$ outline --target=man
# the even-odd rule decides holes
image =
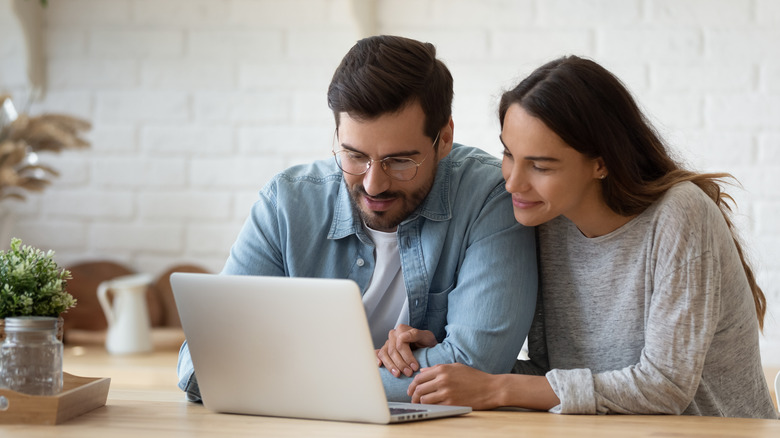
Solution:
[[[408,401],[407,388],[413,374],[423,366],[459,362],[493,374],[510,372],[529,328],[536,300],[537,274],[533,231],[516,223],[511,200],[504,187],[499,160],[478,149],[453,144],[452,78],[446,66],[436,58],[433,45],[391,35],[362,39],[347,54],[333,76],[327,99],[336,121],[333,143],[334,158],[294,167],[279,174],[264,187],[230,253],[222,274],[341,278],[353,279],[360,287],[376,349],[385,346],[390,332],[393,347],[376,353],[388,400]],[[179,385],[192,401],[200,398],[186,341],[179,357]],[[349,380],[349,364],[312,362],[312,366],[332,367],[335,376]],[[339,339],[322,339],[340,349]]]

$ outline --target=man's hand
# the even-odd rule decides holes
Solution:
[[[396,377],[400,377],[401,373],[409,377],[421,367],[412,353],[413,349],[429,347],[434,347],[437,343],[436,338],[432,332],[427,330],[419,330],[404,324],[400,324],[396,329],[390,330],[387,341],[384,346],[376,351],[378,366],[384,366]]]

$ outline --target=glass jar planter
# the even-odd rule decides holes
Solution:
[[[62,388],[62,368],[63,346],[61,342],[57,337],[58,323],[58,318],[50,317],[7,317],[5,321],[5,338],[0,348],[0,386],[7,388],[14,391],[31,395],[53,395],[59,393]]]

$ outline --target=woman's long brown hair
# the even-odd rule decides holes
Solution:
[[[744,252],[738,233],[731,219],[731,203],[735,204],[733,198],[722,190],[721,184],[734,177],[726,173],[697,173],[683,168],[671,157],[665,144],[639,108],[630,93],[618,78],[598,64],[590,60],[568,55],[541,66],[514,88],[504,93],[499,106],[499,119],[502,127],[507,109],[513,104],[518,104],[530,114],[540,119],[565,142],[579,152],[591,158],[603,158],[610,176],[602,181],[603,194],[607,204],[613,211],[626,216],[635,215],[643,211],[674,185],[686,181],[694,183],[710,197],[719,208],[729,228],[751,290],[759,325],[762,330],[766,309],[766,300]]]

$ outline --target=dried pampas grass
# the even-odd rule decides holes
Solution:
[[[89,143],[81,137],[82,133],[91,129],[91,124],[83,119],[61,114],[46,114],[34,117],[23,114],[19,114],[5,126],[0,126],[0,200],[10,198],[24,199],[24,191],[40,191],[50,184],[50,177],[60,175],[56,170],[39,162],[37,152],[59,152],[65,149],[76,149],[89,147]],[[0,103],[5,102],[10,96],[0,96]]]

